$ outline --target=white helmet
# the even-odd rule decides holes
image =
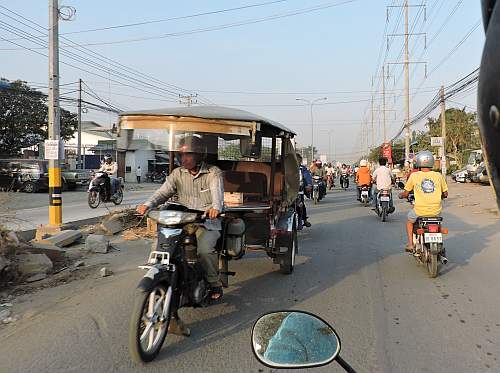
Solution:
[[[433,168],[434,166],[435,160],[433,155],[430,151],[424,150],[426,151],[421,151],[416,154],[415,159],[415,163],[417,168]]]
[[[359,162],[360,167],[366,167],[367,165],[367,160],[364,160],[364,159],[360,161],[360,164]]]

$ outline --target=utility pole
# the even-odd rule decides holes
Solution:
[[[405,105],[405,118],[404,122],[405,132],[405,161],[409,162],[410,154],[410,135],[411,131],[410,126],[410,95],[409,72],[409,64],[425,64],[427,63],[418,61],[410,62],[409,59],[409,37],[419,35],[424,36],[425,44],[426,49],[426,33],[409,33],[409,7],[423,8],[424,14],[424,22],[426,19],[426,4],[409,5],[408,0],[404,0],[403,6],[388,6],[388,8],[399,8],[403,7],[405,24],[404,25],[404,34],[394,34],[388,35],[388,37],[399,36],[404,36],[404,59],[403,63],[404,67],[404,79]],[[397,62],[389,63],[390,64],[401,64]]]
[[[446,177],[447,168],[446,165],[446,119],[445,115],[446,111],[445,103],[444,86],[441,86],[440,92],[441,106],[441,128],[442,132],[441,161],[441,169],[443,177]]]
[[[187,95],[179,95],[179,103],[186,105],[187,107],[191,107],[193,103],[196,104],[197,102],[197,94],[191,94]]]
[[[306,99],[302,98],[296,98],[296,101],[303,101],[309,104],[310,105],[310,109],[311,129],[311,162],[314,161],[314,122],[313,111],[313,107],[316,102],[323,101],[327,100],[327,97],[321,97],[311,101],[311,100]]]
[[[78,100],[78,125],[77,146],[77,168],[82,169],[84,168],[82,162],[81,145],[82,147],[81,140],[81,133],[82,127],[81,129],[82,107],[82,79],[79,79]]]
[[[405,0],[404,6],[405,20],[405,25],[404,38],[405,42],[404,51],[404,78],[405,100],[406,125],[405,138],[405,160],[409,163],[410,153],[410,109],[409,86],[409,52],[408,17],[409,12],[408,7],[408,0]]]
[[[375,140],[374,123],[374,95],[372,91],[371,102],[371,135],[372,133],[371,142],[371,148],[374,148],[375,144]],[[373,87],[373,82],[372,85]]]
[[[49,225],[57,227],[62,226],[62,192],[60,163],[62,146],[60,146],[60,118],[59,95],[59,36],[58,31],[59,13],[58,0],[49,0],[49,79],[48,102],[48,136],[49,140],[57,140],[59,147],[57,154],[57,159],[49,159]]]
[[[382,83],[382,114],[383,112],[382,118],[383,132],[382,130],[383,136],[383,142],[386,143],[387,141],[387,118],[386,113],[389,111],[395,111],[393,110],[387,110],[386,107],[386,80],[390,78],[389,70],[387,67],[387,70],[384,64],[381,69],[381,73],[383,73],[379,76],[375,76],[374,78],[380,78]],[[372,98],[372,111],[373,109],[373,96]],[[372,119],[372,124],[373,122],[373,117]],[[373,82],[372,85],[373,87]],[[373,132],[373,127],[372,130]]]

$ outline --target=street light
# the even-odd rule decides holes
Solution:
[[[307,99],[301,98],[296,98],[297,101],[303,101],[310,105],[311,128],[311,161],[315,160],[314,159],[314,131],[313,110],[313,105],[317,102],[327,100],[327,97],[320,97],[322,98],[317,98],[313,100],[312,101]]]

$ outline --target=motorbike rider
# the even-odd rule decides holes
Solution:
[[[390,169],[386,166],[388,161],[384,156],[379,159],[379,166],[373,173],[372,177],[375,185],[375,189],[374,194],[375,198],[373,199],[374,203],[374,211],[378,201],[378,195],[379,191],[384,190],[389,190],[390,194],[389,208],[388,212],[392,214],[395,210],[391,189],[394,182],[393,175]]]
[[[98,171],[100,172],[104,172],[109,176],[105,180],[105,185],[108,198],[115,198],[119,187],[119,181],[117,177],[117,169],[118,171],[117,163],[113,161],[111,154],[105,154],[104,161]]]
[[[306,166],[302,164],[303,157],[298,152],[296,155],[299,165],[299,175],[300,179],[299,186],[299,194],[298,213],[299,217],[302,221],[302,225],[307,227],[311,227],[311,224],[308,220],[307,212],[304,199],[304,194],[309,195],[312,189],[312,177],[310,172]]]
[[[320,189],[320,198],[321,198],[326,195],[326,171],[324,167],[322,167],[323,165],[321,160],[316,160],[314,163],[315,168],[314,166],[311,170],[311,173],[313,177],[315,176],[319,176],[320,177],[320,181],[319,185]]]
[[[335,186],[335,169],[331,163],[328,163],[326,167],[326,171],[327,179],[331,180],[331,186]]]
[[[361,202],[361,189],[364,185],[369,187],[369,197],[371,200],[371,188],[372,178],[370,174],[370,170],[368,166],[368,162],[364,159],[360,161],[360,166],[355,176],[355,181],[357,185],[357,200]]]
[[[431,170],[434,166],[434,155],[429,151],[422,151],[416,154],[415,163],[419,171],[411,175],[406,184],[403,192],[399,194],[399,198],[407,198],[409,193],[413,190],[415,195],[415,202],[414,209],[410,210],[408,214],[408,219],[406,226],[408,242],[405,249],[408,253],[414,251],[413,234],[413,225],[418,217],[439,217],[442,209],[442,199],[448,197],[448,189],[446,181],[441,174]]]
[[[206,276],[210,286],[210,296],[213,301],[218,300],[223,296],[222,285],[218,275],[218,257],[215,246],[220,236],[221,223],[218,217],[223,208],[224,190],[222,172],[218,167],[205,163],[206,149],[201,138],[194,135],[186,135],[180,142],[177,150],[180,155],[181,166],[175,169],[166,179],[162,186],[144,203],[137,207],[137,212],[142,215],[149,209],[153,208],[165,202],[172,196],[176,195],[180,204],[190,209],[204,211],[208,219],[198,227],[196,233],[198,254],[202,265],[206,272]]]
[[[346,164],[342,164],[340,171],[340,177],[342,181],[342,178],[348,178],[349,174],[349,169],[347,165]]]

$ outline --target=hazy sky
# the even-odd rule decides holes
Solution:
[[[380,51],[384,62],[401,62],[403,37],[389,37],[389,49],[387,53],[387,34],[402,34],[403,26],[400,8],[391,8],[387,24],[387,5],[402,5],[404,0],[311,1],[285,0],[254,7],[208,15],[98,31],[64,35],[78,44],[98,44],[120,41],[124,42],[86,47],[122,64],[170,84],[199,93],[201,97],[219,105],[231,105],[280,121],[298,132],[299,144],[310,144],[311,128],[308,108],[295,98],[313,99],[326,96],[328,100],[315,105],[315,143],[323,153],[329,152],[329,136],[337,159],[355,159],[360,148],[362,122],[370,119],[371,80],[373,75],[381,75]],[[410,4],[427,3],[427,21],[418,7],[410,8],[410,28],[415,33],[427,32],[427,49],[424,51],[424,36],[410,36],[410,61],[427,62],[428,76],[426,80],[424,65],[412,65],[410,86],[412,91],[411,113],[415,114],[431,100],[441,84],[448,85],[478,67],[484,38],[478,0],[414,0]],[[61,34],[83,30],[191,15],[262,3],[266,0],[168,1],[125,1],[63,0],[60,4],[76,8],[76,18],[71,21],[60,21]],[[37,44],[21,39],[5,29],[14,26],[39,37],[44,31],[4,9],[6,8],[46,28],[48,17],[47,1],[36,0],[0,1],[0,76],[11,80],[20,79],[47,85],[47,58],[2,40],[8,39],[27,47],[38,48]],[[68,53],[79,54],[80,62],[62,55],[61,60],[100,75],[96,76],[66,65],[61,65],[61,84],[71,83],[81,78],[101,97],[124,109],[154,108],[178,105],[174,96],[167,93],[153,94],[154,89],[140,88],[148,92],[117,84],[111,80],[123,80],[83,64],[81,58],[88,58],[107,69],[110,65],[97,60],[87,51],[67,47]],[[388,66],[391,77],[387,82],[387,108],[396,110],[387,113],[389,138],[401,127],[403,115],[403,92],[402,65]],[[107,126],[117,119],[112,115],[89,111],[83,120],[96,120]],[[475,90],[454,99],[449,105],[465,104],[475,110]],[[289,15],[297,10],[328,5],[338,5],[302,14],[278,18],[273,15]],[[209,31],[218,26],[265,19],[264,21]],[[382,138],[378,113],[375,118],[376,142],[380,142]],[[75,97],[74,85],[64,86],[63,94]],[[377,93],[375,107],[381,106],[381,95]],[[164,36],[149,40],[136,39]],[[202,32],[185,32],[193,30],[206,30]],[[454,48],[469,34],[461,45]],[[140,79],[136,73],[128,74]],[[135,87],[138,83],[127,81]]]

